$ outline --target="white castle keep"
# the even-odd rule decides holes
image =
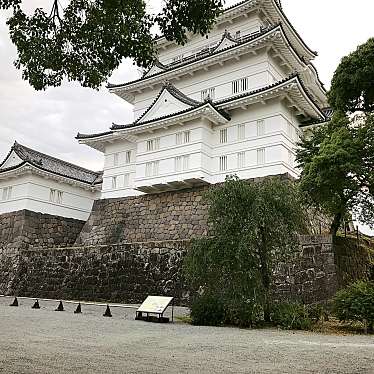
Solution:
[[[187,44],[181,46],[162,37],[156,38],[157,62],[139,79],[123,84],[109,85],[109,90],[134,106],[134,121],[128,124],[114,125],[107,131],[99,134],[77,134],[78,141],[105,154],[103,175],[80,169],[77,178],[75,166],[66,165],[60,173],[43,170],[34,162],[34,175],[54,175],[53,179],[43,179],[47,188],[43,196],[48,207],[46,213],[87,218],[94,199],[100,198],[114,198],[182,189],[221,182],[230,174],[243,179],[288,173],[296,178],[300,175],[295,163],[295,149],[302,132],[309,127],[326,121],[330,115],[325,90],[312,63],[316,55],[305,43],[284,14],[279,0],[246,0],[225,10],[218,18],[215,26],[208,36],[189,35]],[[0,212],[17,210],[8,195],[9,175],[14,178],[25,165],[8,170],[7,159],[0,168]],[[58,187],[49,186],[48,182],[57,178],[67,183],[73,195],[80,196],[69,203],[71,208],[63,209],[63,199]],[[33,196],[22,204],[37,210],[30,202]],[[80,209],[85,212],[73,213]]]
[[[317,56],[304,42],[284,14],[279,1],[271,0],[247,0],[225,10],[208,36],[190,35],[187,45],[181,46],[162,37],[155,40],[159,59],[140,79],[123,84],[109,85],[109,90],[134,106],[134,123],[113,126],[106,133],[90,135],[78,134],[79,142],[90,146],[105,154],[102,194],[103,199],[147,193],[155,193],[205,184],[211,184],[224,181],[226,176],[234,174],[244,179],[287,173],[294,177],[299,175],[295,162],[295,146],[304,128],[312,124],[326,121],[327,95],[311,61]]]

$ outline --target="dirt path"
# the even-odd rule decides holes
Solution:
[[[99,373],[240,373],[374,373],[374,338],[369,336],[328,336],[309,333],[297,333],[272,330],[244,330],[229,328],[195,327],[180,323],[161,325],[134,321],[134,310],[112,309],[113,318],[102,317],[105,307],[82,306],[83,314],[73,315],[74,305],[65,305],[66,312],[54,312],[58,304],[51,302],[41,302],[41,310],[31,310],[32,301],[22,301],[18,309],[7,306],[11,300],[0,298],[0,373],[36,373],[40,374]],[[184,309],[177,309],[176,314],[186,313]]]

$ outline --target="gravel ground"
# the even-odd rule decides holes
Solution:
[[[179,322],[172,324],[154,324],[134,320],[135,309],[112,308],[113,318],[103,318],[104,306],[82,306],[83,315],[74,315],[75,304],[65,304],[65,312],[55,312],[56,302],[42,301],[40,310],[31,310],[32,300],[21,300],[18,308],[8,306],[12,300],[0,297],[0,373],[16,374],[29,373],[47,374],[74,373],[142,373],[288,373],[374,373],[374,338],[369,336],[330,336],[299,332],[289,332],[273,330],[244,330],[232,328],[195,327]],[[176,308],[176,315],[186,315],[186,309]]]

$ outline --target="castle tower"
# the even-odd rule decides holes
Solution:
[[[305,43],[284,14],[279,0],[247,0],[228,8],[220,15],[214,28],[206,38],[199,35],[190,35],[187,45],[181,46],[162,37],[155,40],[159,60],[139,79],[123,84],[109,85],[109,90],[134,106],[134,120],[131,124],[114,125],[105,133],[89,135],[78,134],[77,138],[80,143],[89,145],[105,154],[102,197],[107,198],[129,196],[144,193],[153,193],[221,182],[229,175],[236,175],[243,179],[288,173],[297,178],[299,174],[295,164],[295,146],[304,128],[312,124],[327,121],[327,100],[325,91],[312,61],[317,55]]]

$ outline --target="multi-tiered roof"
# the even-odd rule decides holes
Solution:
[[[311,61],[316,57],[316,53],[308,47],[283,13],[280,1],[272,0],[247,0],[228,8],[218,17],[217,26],[225,22],[233,23],[237,17],[244,17],[253,12],[258,12],[268,25],[253,33],[235,39],[226,30],[217,44],[176,61],[166,64],[158,61],[139,79],[123,84],[108,84],[109,91],[133,104],[137,95],[161,85],[161,89],[157,97],[140,118],[133,122],[125,125],[114,125],[105,133],[89,135],[78,134],[77,139],[103,152],[105,140],[124,138],[134,139],[135,134],[141,132],[178,123],[198,117],[209,117],[212,123],[225,123],[230,120],[229,111],[239,107],[246,108],[255,103],[264,103],[271,98],[279,97],[286,101],[289,107],[293,107],[301,123],[306,125],[315,122],[324,122],[327,118],[325,108],[327,107],[326,92]],[[192,76],[199,71],[207,71],[218,63],[222,66],[228,61],[234,59],[239,61],[245,55],[251,54],[255,55],[265,48],[289,74],[288,78],[258,89],[215,101],[199,102],[184,95],[172,84],[187,75]],[[157,117],[157,108],[161,106],[165,96],[174,103],[174,107],[178,109]],[[174,43],[162,37],[156,39],[156,48],[161,51]]]

